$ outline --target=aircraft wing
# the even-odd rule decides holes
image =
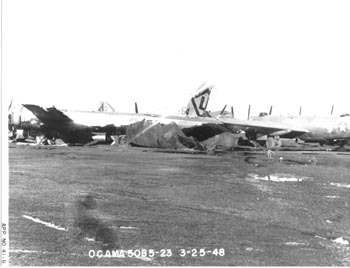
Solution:
[[[263,121],[247,120],[241,120],[233,118],[221,117],[217,118],[203,117],[181,117],[171,116],[166,119],[171,119],[181,126],[185,134],[192,133],[190,132],[196,133],[196,138],[201,137],[200,140],[203,140],[212,136],[219,134],[223,132],[232,131],[237,131],[242,130],[246,132],[247,136],[252,136],[250,137],[267,135],[272,136],[282,136],[288,138],[295,138],[305,133],[310,132],[306,129],[294,126],[289,124],[285,124],[280,122]],[[186,129],[186,124],[188,126]]]
[[[136,122],[144,119],[153,121],[156,123],[161,123],[166,124],[172,122],[174,122],[179,125],[186,135],[195,136],[200,140],[204,140],[220,133],[234,131],[242,130],[246,132],[247,137],[256,138],[263,135],[280,136],[291,138],[297,137],[304,133],[308,132],[308,130],[296,127],[291,125],[278,122],[251,120],[241,120],[233,118],[222,117],[216,118],[196,116],[195,117],[171,115],[169,116],[153,116],[138,114],[126,114],[108,113],[109,115],[99,112],[85,112],[81,114],[85,116],[87,121],[91,121],[94,115],[98,115],[100,118],[99,123],[103,123],[117,127],[120,125],[121,120],[124,116],[127,120],[131,118]],[[39,106],[26,104],[23,106],[30,110],[44,125],[51,126],[58,129],[74,130],[92,127],[88,124],[77,122],[58,109],[54,108],[43,109]],[[105,123],[103,119],[108,119]]]
[[[292,138],[297,137],[303,133],[310,132],[306,129],[297,127],[291,125],[278,122],[265,121],[245,120],[241,120],[233,118],[224,118],[222,117],[218,119],[228,128],[236,130],[240,129],[246,132],[253,132],[273,136],[284,136]]]

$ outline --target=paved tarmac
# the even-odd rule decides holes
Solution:
[[[159,152],[147,149],[104,146],[88,147],[36,147],[11,145],[9,149],[10,169],[9,213],[10,227],[10,265],[134,265],[177,265],[304,266],[350,266],[350,156],[346,153],[328,152],[278,151],[269,158],[262,152],[241,151],[211,155]],[[77,199],[89,195],[96,203],[94,207],[88,208],[85,216],[97,222],[88,232],[76,229],[76,220],[82,212],[77,207]],[[118,249],[104,247],[112,232]]]

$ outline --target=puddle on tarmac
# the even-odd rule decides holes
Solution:
[[[308,245],[308,243],[298,242],[286,242],[285,245],[294,246],[304,246]]]
[[[333,196],[327,195],[326,198],[334,199],[337,198],[341,198],[338,196]]]
[[[281,182],[299,182],[308,180],[312,180],[312,178],[310,177],[299,177],[295,175],[291,174],[288,174],[276,173],[274,174],[263,175],[255,174],[248,174],[248,178],[250,179],[266,181]]]
[[[287,159],[282,157],[276,158],[271,158],[269,159],[265,157],[261,158],[262,157],[259,158],[255,156],[245,156],[244,161],[257,167],[265,166],[269,164],[276,163],[278,163],[290,166],[303,165],[301,166],[316,165],[318,161],[315,157],[309,157],[298,160],[291,159]]]
[[[333,241],[333,242],[344,245],[349,245],[350,244],[348,240],[343,238],[344,237],[340,237],[331,241]]]
[[[330,185],[344,188],[350,188],[350,184],[335,183],[330,183]]]

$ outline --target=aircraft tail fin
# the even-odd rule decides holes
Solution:
[[[203,117],[208,115],[207,111],[206,111],[211,91],[214,87],[213,85],[202,84],[196,92],[194,96],[192,96],[187,106],[186,112],[185,112],[187,116],[199,116]]]
[[[115,110],[109,103],[105,101],[101,101],[99,105],[98,111],[103,112],[115,112]]]

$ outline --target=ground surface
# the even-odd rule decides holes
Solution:
[[[230,265],[329,266],[350,266],[350,248],[346,243],[350,236],[350,154],[331,152],[277,152],[270,161],[263,152],[236,152],[218,155],[179,154],[155,152],[151,150],[118,148],[107,146],[49,148],[11,145],[9,154],[10,164],[9,220],[10,224],[10,264],[17,265]],[[116,232],[122,249],[130,250],[143,249],[159,251],[163,249],[171,250],[171,256],[163,257],[161,252],[144,257],[106,258],[89,258],[89,253],[101,250],[101,243],[75,238],[71,230],[75,199],[83,192],[94,194],[98,199],[97,217]]]

